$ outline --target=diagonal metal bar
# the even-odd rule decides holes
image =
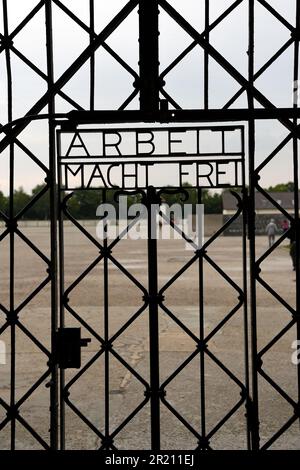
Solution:
[[[18,315],[30,302],[30,301],[38,295],[51,280],[51,276],[50,275],[44,279],[38,286],[38,287],[31,292],[22,303],[18,305],[15,309],[14,314]]]
[[[169,66],[165,68],[165,70],[160,74],[160,78],[162,79],[174,69],[190,52],[198,45],[197,41],[193,41],[190,45],[185,48],[172,62]],[[203,34],[202,32],[203,37],[205,36],[204,32]]]
[[[120,425],[111,433],[110,437],[113,439],[116,435],[120,433],[123,428],[142,410],[149,401],[149,397],[148,397],[144,399]],[[101,449],[100,447],[99,451]]]
[[[235,67],[228,61],[205,39],[169,4],[166,0],[159,0],[159,4],[193,39],[206,51],[207,51],[212,58],[233,78],[248,91],[250,88],[250,83],[243,75],[239,73]],[[271,109],[277,109],[258,89],[251,85],[253,96],[264,108]],[[283,118],[277,119],[288,129],[292,132],[299,138],[300,136],[299,129],[290,120]]]
[[[259,369],[259,373],[272,387],[275,390],[294,408],[298,407],[297,406],[297,402],[296,402],[277,384],[263,369]]]
[[[198,245],[191,239],[185,234],[185,232],[169,218],[161,211],[159,213],[160,218],[161,218],[169,224],[175,232],[179,234],[182,238],[183,239],[192,246],[194,247],[192,248],[198,249]]]
[[[222,418],[219,422],[207,435],[207,439],[211,439],[226,423],[241,407],[245,402],[246,398],[247,397],[242,397],[230,411]]]
[[[72,64],[61,76],[35,104],[26,114],[25,116],[38,115],[48,103],[50,98],[55,96],[58,92],[82,66],[90,58],[91,54],[99,48],[103,43],[128,16],[138,4],[138,0],[130,0],[103,30],[92,43],[87,46],[87,47]],[[7,134],[0,143],[0,153],[29,125],[24,121],[23,123],[16,126],[10,131]]]
[[[39,76],[44,80],[47,81],[48,79],[47,75],[43,72],[21,52],[13,46],[10,47],[11,51],[24,63]],[[85,109],[81,106],[64,92],[60,90],[57,94],[67,102],[72,105],[75,109],[80,110]]]
[[[0,335],[4,333],[5,330],[9,327],[9,323],[6,322],[0,329]]]
[[[162,310],[188,335],[197,345],[199,341],[199,338],[183,323],[179,320],[177,316],[172,313],[167,306],[166,306],[161,302],[159,305]]]
[[[13,141],[25,154],[29,156],[29,158],[33,161],[45,172],[48,177],[49,175],[49,171],[47,167],[27,148],[21,141],[16,138]],[[7,131],[3,130],[3,127],[6,127],[1,124],[0,125],[0,132],[5,132],[3,133],[7,134]]]
[[[257,0],[261,5],[265,7],[268,11],[292,33],[297,31],[296,30],[295,27],[288,22],[284,17],[267,2],[264,0]]]
[[[237,386],[241,389],[244,394],[247,394],[247,391],[244,385],[228,368],[217,358],[215,354],[212,353],[209,349],[205,349],[205,352],[222,371],[226,373],[229,378],[231,378],[232,381],[236,383]]]
[[[72,216],[67,207],[66,202],[66,198],[65,198],[62,204],[63,213],[83,235],[93,243],[100,251],[103,250],[103,245],[98,242],[78,221]],[[67,196],[68,201],[71,197],[72,197],[74,193],[72,193]]]
[[[134,91],[130,94],[128,98],[122,103],[118,109],[120,111],[125,110],[127,107],[134,99],[138,94],[139,92],[139,88],[137,87],[135,87]]]
[[[1,210],[0,211],[0,216],[5,222],[9,221],[9,217]]]
[[[109,352],[135,377],[138,381],[144,385],[147,390],[151,389],[150,388],[150,386],[144,378],[131,366],[125,361],[123,357],[118,354],[112,347]]]
[[[14,138],[14,143],[27,155],[28,155],[30,159],[46,173],[46,179],[49,175],[49,169],[44,165],[42,161],[33,154],[21,141],[16,138],[15,140]],[[1,132],[1,128],[0,126],[0,130]]]
[[[273,206],[277,208],[279,212],[281,212],[288,220],[293,221],[293,217],[275,200],[270,196],[268,192],[263,189],[258,183],[256,186],[256,187],[264,196]]]
[[[65,385],[64,389],[64,393],[68,395],[69,391],[74,383],[81,378],[88,369],[94,364],[97,359],[99,359],[104,352],[104,349],[100,349],[80,370],[79,372],[75,374],[69,382]]]
[[[233,4],[228,7],[222,14],[201,33],[201,36],[204,38],[211,32],[225,19],[245,0],[236,0]],[[161,73],[160,78],[163,78],[175,67],[198,45],[198,41],[193,41],[165,70]]]
[[[278,293],[278,292],[273,289],[265,280],[261,278],[259,274],[256,275],[256,280],[281,304],[294,316],[296,315],[296,313],[295,309],[290,306]]]
[[[29,424],[21,415],[17,414],[16,416],[16,420],[29,432],[44,449],[49,450],[50,450],[50,446],[49,445]]]
[[[143,292],[146,297],[147,295],[147,290],[131,273],[120,263],[110,254],[109,253],[108,258],[128,279],[129,279]]]
[[[43,195],[48,191],[49,187],[47,184],[42,188],[42,189],[40,192],[35,195],[34,196],[27,205],[20,210],[19,213],[16,214],[15,218],[16,222],[17,220],[22,218],[31,207],[38,202]]]
[[[289,39],[268,61],[255,73],[253,78],[255,82],[275,61],[294,43],[294,39]],[[227,109],[234,104],[235,101],[242,95],[246,88],[242,87],[223,107],[223,109]]]
[[[261,451],[264,451],[269,449],[274,442],[278,440],[278,438],[286,432],[294,423],[298,418],[298,416],[296,415],[294,415],[273,435],[271,439],[270,439],[261,447]]]
[[[202,250],[204,251],[217,239],[227,230],[234,221],[238,219],[238,218],[242,212],[243,208],[243,205],[241,197],[235,192],[231,192],[233,196],[237,198],[238,202],[237,206],[238,208],[236,213],[219,229],[204,243]]]
[[[172,382],[187,365],[191,363],[194,358],[198,355],[200,351],[197,348],[193,353],[189,355],[173,373],[162,383],[160,388],[163,390]]]
[[[149,397],[146,397],[130,414],[111,434],[110,437],[113,439],[124,429],[129,422],[133,420],[136,415],[142,410],[149,401]]]
[[[160,290],[159,294],[162,295],[175,281],[193,265],[198,258],[198,254],[196,254],[180,269],[179,269],[175,275],[170,278],[167,282]]]
[[[51,263],[50,261],[38,247],[26,236],[17,228],[14,231],[16,235],[18,235],[20,239],[22,239],[26,245],[27,245],[49,266]]]
[[[63,304],[64,308],[68,310],[68,311],[84,328],[96,339],[103,345],[105,342],[103,338],[83,319],[64,299]]]
[[[65,296],[65,300],[67,303],[67,298],[70,294],[75,288],[91,271],[100,263],[103,258],[103,255],[101,254],[80,274],[70,285],[65,291],[64,298]]]
[[[262,358],[281,338],[296,324],[296,319],[294,319],[284,327],[278,334],[274,336],[270,342],[258,353],[258,358]]]
[[[79,18],[68,8],[59,0],[53,0],[54,3],[79,26],[85,31],[92,36],[93,39],[97,38],[97,34],[90,30],[92,29],[88,26]],[[103,42],[102,46],[120,65],[131,75],[136,79],[140,78],[137,73],[116,53],[113,49],[104,42]]]
[[[29,13],[19,24],[12,33],[9,34],[8,39],[13,40],[17,35],[41,9],[44,5],[45,4],[45,0],[41,0]],[[5,50],[5,46],[1,46],[0,49],[0,53]]]
[[[19,321],[21,320],[17,320],[16,322],[16,326],[18,326],[23,333],[43,352],[46,356],[50,358],[51,356],[51,354],[45,346]]]
[[[16,408],[19,409],[25,402],[39,387],[50,374],[51,372],[51,370],[49,369],[34,383],[24,395],[20,398],[18,402],[16,402]]]
[[[216,327],[209,333],[205,339],[206,344],[210,339],[211,341],[212,337],[216,335],[220,330],[236,313],[244,304],[244,299],[241,299],[239,303],[232,309]]]
[[[10,424],[10,419],[11,418],[7,417],[0,423],[0,431],[2,431],[9,422]]]
[[[10,233],[10,230],[6,229],[1,235],[0,233],[0,242],[4,240],[6,236]]]
[[[165,89],[166,88],[160,87],[160,92],[163,97],[177,110],[178,110],[182,109],[180,105],[171,97]]]
[[[284,139],[274,150],[255,170],[255,174],[258,175],[261,171],[274,157],[275,156],[290,142],[293,136],[290,132]],[[300,129],[300,126],[297,127]]]
[[[74,405],[70,399],[66,396],[64,399],[65,402],[74,413],[85,423],[90,430],[92,430],[102,441],[105,437],[84,414]]]
[[[146,309],[148,305],[148,303],[149,302],[145,301],[144,305],[135,313],[134,314],[110,339],[111,344],[112,343],[116,341],[119,337],[120,335],[124,333],[129,326],[136,320],[137,320]]]
[[[203,257],[220,275],[224,278],[239,295],[242,300],[244,296],[243,290],[227,275],[225,271],[220,268],[207,254],[204,254]]]
[[[104,247],[75,219],[69,211],[67,207],[67,201],[73,196],[73,192],[66,197],[62,203],[62,208],[65,215],[91,242],[102,252]],[[131,221],[127,227],[108,245],[108,249],[111,251],[124,236],[129,233],[129,232],[134,225],[136,225],[138,219],[137,217]],[[100,220],[104,219],[106,217],[102,217]]]
[[[8,403],[6,403],[0,396],[0,404],[7,412],[10,408],[10,407]]]
[[[0,305],[0,309],[4,314],[9,315],[9,310],[5,309],[7,308],[1,304]]]
[[[271,254],[275,251],[277,247],[281,245],[282,242],[287,239],[290,233],[291,233],[292,229],[290,228],[280,237],[276,240],[272,246],[267,249],[261,257],[257,259],[256,264],[257,262],[257,266],[260,266],[264,260],[265,261],[268,258],[270,254]]]
[[[194,428],[171,404],[167,401],[165,397],[163,397],[162,396],[161,401],[177,419],[198,439],[201,440],[201,436],[200,435]]]

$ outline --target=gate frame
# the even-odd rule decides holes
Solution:
[[[244,363],[244,379],[242,383],[218,358],[217,365],[233,380],[240,386],[241,399],[224,418],[224,423],[245,404],[246,430],[248,448],[250,448],[253,429],[253,405],[250,395],[250,386],[247,284],[247,203],[245,148],[245,126],[219,126],[182,127],[182,130],[206,130],[222,132],[222,144],[224,155],[219,157],[226,160],[225,141],[225,132],[240,131],[240,159],[241,166],[240,183],[236,189],[240,189],[240,194],[231,191],[237,200],[237,211],[201,248],[196,250],[187,265],[198,263],[199,279],[199,337],[196,343],[197,355],[200,361],[201,377],[199,389],[201,398],[200,410],[201,416],[201,430],[198,434],[198,448],[202,450],[210,450],[209,437],[213,432],[207,433],[206,424],[206,402],[205,371],[206,351],[212,359],[213,355],[208,349],[209,341],[232,316],[243,309],[243,323]],[[99,248],[104,266],[104,335],[100,342],[105,359],[105,417],[104,434],[97,432],[95,427],[69,399],[70,388],[81,376],[80,370],[67,385],[65,381],[64,367],[61,369],[60,382],[60,448],[65,450],[65,402],[97,436],[102,442],[100,449],[116,450],[112,439],[118,434],[116,430],[111,433],[109,423],[109,355],[113,350],[113,341],[118,336],[117,332],[110,338],[108,334],[109,316],[108,289],[108,261],[112,254],[112,247],[123,238],[121,234],[109,244],[105,237],[102,245],[91,235],[84,228],[68,210],[67,203],[75,192],[86,188],[76,188],[64,187],[62,180],[61,144],[60,133],[65,131],[74,133],[73,141],[75,133],[100,132],[107,129],[91,129],[72,127],[68,124],[57,131],[58,169],[59,231],[60,301],[60,329],[65,330],[66,309],[88,330],[89,326],[73,309],[68,306],[69,296],[74,287],[78,286],[85,275],[85,271],[66,289],[64,285],[64,218],[69,221]],[[108,191],[117,191],[115,196],[140,194],[148,211],[147,228],[148,232],[147,243],[147,253],[148,289],[143,291],[144,306],[149,310],[149,335],[150,379],[149,384],[144,383],[146,400],[142,403],[143,407],[150,399],[151,450],[159,451],[161,447],[160,405],[164,404],[172,412],[165,398],[164,384],[169,380],[160,383],[159,365],[160,361],[159,338],[159,308],[163,310],[164,292],[168,284],[182,275],[177,273],[160,289],[158,289],[158,272],[157,239],[152,237],[154,223],[157,229],[157,221],[153,222],[151,207],[161,203],[161,194],[182,194],[187,201],[189,188],[197,191],[198,204],[202,203],[202,187],[193,185],[189,187],[153,187],[153,186],[129,188],[118,187],[89,189],[102,194],[101,200],[105,203]],[[214,334],[205,335],[204,322],[205,317],[204,298],[204,259],[209,260],[206,252],[209,245],[222,234],[238,217],[242,217],[242,256],[241,263],[243,272],[242,287],[231,281],[233,287],[238,292],[238,303],[213,330]],[[214,262],[212,267],[228,282],[229,276]],[[153,131],[170,131],[170,127],[148,128]],[[128,128],[129,132],[145,131],[145,128]],[[170,160],[170,164],[180,164],[182,160]],[[113,132],[121,132],[128,129],[112,128]],[[138,159],[139,164],[146,164],[150,160]],[[183,231],[181,235],[184,240],[191,242]],[[123,232],[128,232],[134,222],[131,222]],[[178,326],[185,330],[184,324],[179,319]],[[176,231],[176,224],[165,220]],[[174,415],[185,424],[184,418],[174,413]],[[129,364],[122,359],[124,365],[130,370]],[[130,278],[135,279],[138,286],[139,282],[130,272]],[[133,324],[135,313],[128,322]],[[123,422],[133,419],[134,413]],[[195,335],[189,331],[190,335],[195,342]],[[233,186],[215,186],[229,189]],[[192,161],[202,161],[201,156]],[[95,338],[95,333],[91,328],[90,332]],[[170,375],[175,375],[181,366]],[[90,265],[95,267],[97,259]],[[87,370],[88,362],[82,370]],[[150,162],[155,162],[155,156]],[[68,191],[67,196],[63,191]],[[80,159],[78,165],[82,165]],[[160,211],[160,216],[164,218]],[[118,428],[122,428],[122,423]]]
[[[57,216],[55,178],[54,126],[58,124],[68,126],[89,122],[97,123],[134,122],[213,122],[244,121],[248,123],[249,195],[247,202],[248,226],[250,253],[250,284],[252,352],[253,435],[251,449],[259,450],[259,417],[258,376],[261,370],[262,351],[258,352],[257,338],[256,285],[259,280],[259,266],[263,259],[256,260],[255,227],[255,191],[259,190],[278,210],[283,210],[259,185],[259,173],[266,163],[255,169],[255,124],[257,119],[273,119],[282,123],[290,132],[289,138],[293,143],[293,151],[295,216],[291,219],[292,227],[299,236],[300,231],[298,191],[299,184],[298,141],[300,134],[298,123],[300,116],[298,104],[294,103],[293,108],[276,108],[255,90],[254,57],[254,0],[248,0],[249,10],[249,23],[248,80],[242,80],[235,70],[209,43],[209,0],[205,0],[206,12],[206,34],[201,35],[190,25],[164,0],[154,0],[150,3],[145,0],[138,2],[131,0],[96,40],[92,42],[95,33],[91,30],[91,45],[74,65],[57,83],[53,81],[52,21],[52,0],[45,0],[47,46],[47,92],[24,118],[12,121],[12,92],[10,62],[10,49],[13,43],[8,30],[7,0],[3,0],[4,18],[4,34],[1,38],[1,50],[5,50],[8,78],[8,124],[2,126],[1,132],[7,134],[0,143],[0,151],[10,147],[10,202],[9,215],[0,214],[7,226],[5,233],[9,234],[10,242],[10,311],[0,304],[1,309],[8,318],[12,341],[12,400],[7,408],[8,418],[12,422],[11,449],[15,447],[15,423],[18,418],[14,394],[14,377],[15,355],[14,345],[15,331],[18,319],[14,302],[14,239],[20,214],[14,215],[13,193],[14,189],[14,144],[18,135],[24,130],[28,122],[38,119],[47,119],[49,123],[49,171],[47,169],[46,190],[49,190],[51,205],[51,257],[48,268],[51,285],[52,320],[52,332],[57,329],[57,239],[56,230]],[[140,91],[141,101],[140,111],[73,111],[67,114],[55,114],[54,103],[54,96],[82,64],[86,58],[92,58],[95,50],[103,43],[114,27],[122,22],[133,5],[138,3],[140,10],[140,75],[137,86]],[[162,83],[158,71],[158,30],[157,25],[158,7],[162,8],[205,50],[205,110],[181,110],[167,111],[165,102],[159,102],[158,92]],[[249,108],[240,110],[208,110],[208,56],[214,57],[230,74],[236,78],[247,92]],[[290,29],[294,45],[294,82],[298,81],[300,26],[299,2],[297,3],[296,26],[292,27],[276,10],[269,6],[269,11],[283,24]],[[51,396],[51,427],[50,448],[57,449],[57,393],[50,384]],[[296,308],[293,314],[293,321],[297,328],[297,338],[300,339],[300,266],[296,263]],[[300,398],[300,363],[297,368],[298,386],[298,400],[295,405],[293,422],[300,418],[299,406]],[[50,359],[49,369],[53,381],[57,380],[57,366]],[[262,447],[267,448],[285,431],[284,427]],[[296,240],[296,259],[300,260],[300,241],[298,236]],[[254,105],[258,97],[266,109],[257,109]],[[48,104],[48,114],[42,116],[37,113]],[[66,117],[69,121],[68,125],[60,120]],[[52,333],[52,349],[53,351],[55,339]],[[149,61],[145,59],[150,50]],[[93,99],[91,92],[91,110]],[[271,254],[272,250],[268,250],[266,254]]]

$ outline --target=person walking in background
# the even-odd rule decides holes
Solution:
[[[290,255],[292,262],[294,272],[296,269],[296,235],[294,227],[293,229],[291,229],[290,233],[288,236],[288,237],[290,241]]]
[[[266,228],[266,232],[268,237],[269,245],[270,248],[274,243],[275,241],[275,235],[277,231],[277,227],[274,219],[271,219],[269,223]]]
[[[289,227],[289,223],[287,219],[284,219],[281,225],[282,232],[285,233],[288,231]]]

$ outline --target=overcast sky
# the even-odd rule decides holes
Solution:
[[[203,51],[197,46],[166,78],[166,91],[184,108],[203,108]],[[101,48],[96,53],[96,109],[117,109],[132,91],[133,78],[112,58]],[[211,42],[246,78],[247,74],[247,13],[248,1],[244,2],[221,24],[211,33]],[[88,35],[54,5],[53,12],[55,63],[55,78],[59,77],[72,63],[88,44]],[[291,106],[293,97],[293,50],[291,46],[273,66],[257,80],[256,85],[276,106]],[[283,26],[257,1],[256,5],[255,64],[257,71],[290,37],[290,31]],[[23,116],[46,90],[45,81],[29,69],[19,58],[12,54],[13,90],[14,94],[13,109],[14,118]],[[14,46],[45,73],[46,69],[44,14],[43,8],[14,41]],[[160,62],[162,71],[193,40],[162,10],[160,17]],[[138,16],[136,8],[130,16],[110,38],[107,42],[134,70],[138,72]],[[210,64],[210,107],[215,108],[222,107],[239,88],[238,84],[211,59]],[[280,123],[260,122],[257,127],[257,164],[261,162],[279,143],[288,133]],[[265,186],[292,179],[292,149],[288,145],[262,175],[262,184]],[[28,191],[43,179],[43,174],[22,152],[16,150],[16,186],[22,186]],[[47,162],[47,123],[33,123],[20,136],[20,140],[24,143],[43,160]],[[201,33],[204,26],[204,0],[170,0],[171,4]],[[70,81],[63,90],[85,108],[89,106],[88,69],[87,63]],[[121,0],[95,0],[95,25],[98,34],[127,1]],[[9,16],[9,27],[10,33],[38,1],[34,0],[8,0]],[[7,120],[5,59],[3,52],[0,56],[0,121],[3,125]],[[295,0],[269,0],[269,4],[276,7],[287,20],[295,24]],[[62,2],[88,24],[88,0],[65,0]],[[6,192],[8,176],[8,152],[4,152],[0,161],[0,189]],[[210,15],[213,22],[234,0],[212,0]],[[56,103],[56,112],[66,112],[73,108],[58,96]],[[233,107],[246,107],[246,100],[244,94]],[[130,105],[131,109],[138,109],[138,98]],[[2,10],[1,6],[0,27],[3,32]]]

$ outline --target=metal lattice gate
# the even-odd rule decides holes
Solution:
[[[161,420],[167,420],[163,413],[160,419],[161,408],[168,409],[191,434],[191,439],[203,449],[210,448],[210,440],[227,421],[246,404],[250,408],[249,380],[247,299],[246,292],[246,229],[244,217],[240,262],[242,274],[239,284],[230,278],[209,254],[209,248],[244,211],[246,198],[244,156],[244,129],[237,127],[210,127],[190,128],[189,132],[210,133],[214,140],[219,136],[224,144],[223,151],[219,154],[210,153],[208,161],[199,151],[201,166],[211,164],[214,160],[225,168],[230,160],[229,151],[224,146],[229,134],[237,133],[240,149],[233,156],[235,165],[240,165],[238,178],[234,178],[241,194],[235,192],[237,207],[235,215],[206,242],[196,244],[190,237],[186,227],[181,227],[159,210],[165,194],[179,194],[188,205],[192,187],[154,189],[149,183],[150,174],[146,180],[146,187],[128,189],[127,184],[136,185],[132,174],[125,173],[124,165],[133,165],[124,157],[114,158],[110,163],[106,157],[102,162],[102,169],[108,164],[107,173],[112,172],[117,166],[121,166],[120,186],[124,189],[103,189],[98,198],[99,202],[106,202],[112,199],[111,192],[117,202],[121,196],[140,196],[141,202],[149,211],[144,219],[146,239],[144,269],[148,272],[145,281],[141,270],[140,276],[134,275],[130,268],[115,253],[122,240],[141,220],[136,217],[118,231],[118,235],[109,240],[105,238],[101,241],[74,218],[68,205],[76,195],[74,184],[74,175],[78,177],[82,188],[96,191],[100,175],[94,170],[86,175],[88,168],[96,166],[96,161],[86,157],[85,152],[89,146],[86,139],[92,135],[103,136],[106,130],[85,129],[59,133],[59,187],[61,191],[73,189],[72,193],[63,196],[62,207],[60,247],[62,270],[66,263],[63,246],[65,219],[71,221],[87,240],[96,247],[100,253],[66,289],[62,281],[61,295],[62,303],[62,324],[68,325],[70,316],[100,345],[96,352],[74,376],[62,384],[62,394],[65,402],[99,439],[102,448],[116,447],[119,435],[128,424],[151,403],[144,423],[151,431],[151,439],[142,444],[158,450],[161,446]],[[114,359],[142,386],[135,398],[138,403],[129,414],[131,403],[126,404],[129,408],[122,419],[117,415],[123,415],[118,409],[102,416],[105,432],[96,429],[91,419],[81,411],[82,398],[72,394],[73,385],[86,383],[85,374],[104,357],[103,369],[103,385],[90,382],[89,393],[96,398],[102,387],[105,408],[109,409],[112,400],[111,393],[118,392],[122,395],[122,387],[118,390],[112,390],[110,375],[110,360]],[[207,434],[206,425],[207,404],[205,378],[206,356],[210,359],[230,381],[236,395],[233,406],[229,408]],[[193,380],[192,385],[196,396],[199,388],[201,432],[179,412],[168,399],[168,387],[191,362],[201,371],[198,384]],[[216,320],[209,332],[206,323],[204,286],[205,282],[204,263],[208,264],[226,281],[237,297],[231,309],[225,310],[220,321]],[[159,275],[158,239],[163,237],[156,234],[158,226],[157,216],[179,234],[181,239],[190,245],[192,253],[188,251],[182,266],[162,282]],[[239,333],[243,346],[239,360],[243,363],[242,379],[236,376],[209,347],[211,342],[225,325],[236,315],[241,315],[243,319]],[[159,319],[166,316],[190,340],[192,353],[180,360],[180,364],[163,379],[160,370],[163,355],[160,351],[162,328]],[[194,283],[199,293],[199,301],[195,307],[197,321],[200,326],[191,328],[186,324],[185,315],[173,313],[172,296],[166,295],[172,286],[196,264]],[[103,324],[101,328],[95,326],[95,319],[86,319],[84,308],[74,306],[74,292],[97,267],[102,265],[104,270],[98,272],[98,278],[103,294],[101,313],[95,311],[95,315],[103,317]],[[138,370],[130,360],[124,357],[118,346],[130,328],[134,328],[138,320],[149,315],[149,323],[135,329],[149,330],[149,364]],[[114,296],[109,294],[109,285],[121,280],[112,275],[111,267],[122,273],[130,281],[128,287],[129,292],[137,287],[139,291],[135,302],[142,300],[141,306],[131,307],[128,321],[122,321],[112,335],[110,325],[113,321],[112,316],[122,316],[122,312],[114,309]],[[193,165],[196,158],[177,161],[169,155],[169,162],[159,160],[158,168],[176,165]],[[135,251],[141,249],[141,242],[135,239],[127,241],[127,247],[136,263]],[[149,132],[156,136],[171,132],[169,127],[140,131],[144,138]],[[155,155],[151,154],[146,161],[144,156],[137,161],[143,168],[148,164],[153,168]],[[110,132],[110,137],[123,136],[131,131],[116,129]],[[250,418],[249,425],[245,426],[243,439],[250,438]],[[202,188],[196,187],[197,202],[201,203]],[[168,232],[164,244],[172,246]],[[184,130],[180,127],[176,131],[177,139]],[[115,429],[110,431],[113,421],[119,422]],[[156,206],[157,213],[154,217],[150,210]],[[184,383],[183,379],[177,386],[179,392]],[[184,444],[179,436],[177,443],[180,447]],[[182,252],[182,248],[179,244],[175,250]],[[70,431],[65,439],[72,439]],[[68,145],[62,141],[68,136]],[[67,426],[71,416],[65,420]],[[78,151],[84,154],[80,159]],[[64,329],[61,334],[71,331]],[[66,363],[66,368],[74,365]],[[64,345],[62,353],[64,361]],[[143,366],[144,360],[138,365]]]
[[[201,27],[177,2],[136,0],[124,1],[111,19],[98,24],[102,2],[86,1],[87,17],[66,1],[44,0],[28,6],[20,20],[14,22],[14,1],[2,0],[1,75],[5,77],[7,90],[0,145],[2,156],[1,180],[8,182],[9,206],[1,208],[0,247],[3,285],[0,292],[0,332],[7,349],[7,362],[0,387],[0,436],[2,448],[37,448],[53,449],[76,446],[105,449],[139,445],[136,432],[148,422],[149,440],[140,445],[157,450],[171,443],[164,440],[165,409],[181,427],[174,446],[200,449],[231,448],[267,449],[283,443],[286,447],[299,448],[299,408],[300,374],[299,364],[291,367],[287,380],[284,369],[290,366],[288,344],[299,339],[299,262],[288,295],[270,282],[263,268],[293,231],[299,235],[298,164],[299,112],[296,100],[299,62],[299,1],[294,2],[294,10],[288,18],[269,0],[236,0],[217,13],[209,0],[195,6],[194,11],[203,14]],[[178,131],[191,128],[190,123],[208,123],[208,129],[224,135],[229,128],[224,122],[236,123],[247,132],[248,148],[243,150],[247,163],[236,193],[237,209],[231,220],[204,243],[179,270],[168,275],[160,286],[158,240],[149,238],[145,247],[148,282],[142,283],[114,254],[122,237],[116,237],[112,243],[100,243],[72,214],[72,197],[64,191],[76,189],[61,181],[67,172],[83,176],[83,162],[74,171],[56,148],[56,130],[79,137],[88,124],[104,126],[107,132],[116,133],[116,124],[126,123],[126,128],[138,133],[142,123],[158,123],[170,131],[172,122]],[[168,290],[191,267],[196,267],[199,299],[197,328],[193,330],[179,315],[175,315],[165,297]],[[205,304],[204,287],[205,281],[204,264],[208,264],[234,292],[238,302],[205,334],[205,323],[209,306]],[[225,229],[240,215],[243,221],[240,262],[241,285],[210,256],[210,246],[219,240]],[[276,211],[290,222],[290,228],[268,249],[258,252],[255,228],[256,193],[261,194]],[[123,70],[133,87],[116,108],[105,102],[105,94],[99,96],[98,51],[104,51]],[[122,310],[110,310],[110,264],[138,290],[142,303],[111,335],[109,324]],[[97,329],[92,311],[79,312],[72,305],[71,294],[99,264],[102,268],[103,322]],[[161,367],[163,331],[159,322],[164,314],[190,339],[194,350],[161,379],[165,364]],[[290,213],[262,187],[261,178],[285,149],[285,166],[289,165],[294,194],[294,213]],[[121,355],[115,345],[130,328],[148,314],[149,374],[145,379],[137,363]],[[190,98],[193,105],[178,105],[182,83],[172,92],[172,73],[182,66],[186,80],[185,62],[198,48],[201,52],[203,72],[201,93]],[[234,65],[236,56],[231,57],[213,35],[228,19],[237,25],[241,18],[247,23],[247,73]],[[240,375],[227,366],[226,350],[221,357],[210,347],[216,335],[242,312],[242,322],[237,330],[243,346]],[[84,34],[85,45],[80,53],[76,50],[69,66],[64,69],[56,54],[57,41],[55,21],[62,16]],[[290,96],[281,108],[257,83],[287,52],[293,54],[285,86]],[[289,36],[255,69],[255,29],[264,14]],[[145,184],[119,185],[119,190],[142,199],[146,207],[161,203],[164,192],[177,191],[188,200],[188,189],[175,184],[152,185],[147,179]],[[230,407],[220,407],[219,418],[212,424],[207,418],[218,402],[212,391],[213,402],[209,403],[207,364],[209,359],[216,367],[215,379],[222,373],[233,386],[222,402],[236,397]],[[65,272],[68,256],[68,220],[98,252],[82,270],[76,264],[76,252],[71,253],[73,275]],[[136,19],[138,70],[121,54],[109,40],[134,14]],[[175,390],[185,403],[197,392],[199,408],[186,418],[175,406],[173,382],[197,358],[197,387]],[[29,211],[44,198],[48,198],[50,209],[49,244],[44,244],[21,223]],[[112,360],[137,382],[129,413],[124,412],[124,403],[109,385]],[[188,41],[163,68],[159,66],[164,28],[170,19]],[[14,192],[27,170],[46,182],[29,202],[17,207]],[[211,90],[217,64],[237,86],[225,103],[212,106],[217,89]],[[37,65],[23,35],[35,22],[43,26],[41,44],[45,53],[45,63]],[[86,63],[89,67],[79,81],[80,87],[88,90],[87,102],[82,105],[75,96],[78,88],[66,87]],[[31,253],[46,270],[46,274],[36,274],[26,290],[21,286],[32,263]],[[95,383],[101,378],[102,396],[95,403],[85,377],[90,372]],[[227,424],[239,413],[246,414],[244,431],[240,431],[240,420],[235,425],[238,429],[226,440]],[[279,365],[276,376],[268,371],[268,361],[276,361],[279,353],[284,354],[286,365]],[[21,96],[26,108],[13,114],[18,89],[14,84],[22,81]],[[16,60],[42,82],[37,88],[16,65]],[[115,192],[108,188],[99,191],[98,202],[106,203]],[[273,312],[282,318],[278,327],[261,320]],[[198,204],[202,202],[203,185],[195,183]],[[129,427],[146,409],[146,416],[135,429]],[[44,135],[43,147],[36,144],[30,136]],[[104,363],[102,376],[91,368],[100,361]],[[87,333],[91,343],[80,339],[79,326]],[[273,420],[278,405],[284,410],[280,420]],[[263,134],[269,136],[263,144],[258,157],[258,147]],[[227,158],[224,142],[217,158]],[[111,98],[123,92],[116,83]],[[151,232],[156,224],[149,218],[146,227]],[[132,436],[133,442],[119,437],[122,432]],[[182,155],[174,155],[178,164],[185,164]],[[296,259],[299,260],[299,239],[296,235]],[[272,135],[267,123],[277,129],[277,136]],[[75,398],[83,392],[86,397],[85,403]],[[41,93],[37,98],[27,91],[34,89]],[[80,365],[80,348],[87,347]],[[270,301],[261,300],[261,288]],[[85,148],[82,140],[72,147]],[[89,410],[95,406],[96,411],[92,420]],[[141,164],[150,166],[149,160],[140,159]],[[84,185],[81,179],[80,189],[94,189]],[[244,97],[246,105],[235,106]],[[30,255],[23,255],[21,244]],[[115,74],[110,69],[109,82]],[[265,335],[265,328],[270,328],[270,335]],[[189,437],[180,441],[186,431]],[[116,141],[107,145],[116,148]],[[37,361],[32,369],[31,358]],[[237,10],[241,16],[234,21]],[[113,414],[110,404],[117,407]],[[41,148],[47,148],[47,158]],[[221,187],[212,183],[208,187]]]

